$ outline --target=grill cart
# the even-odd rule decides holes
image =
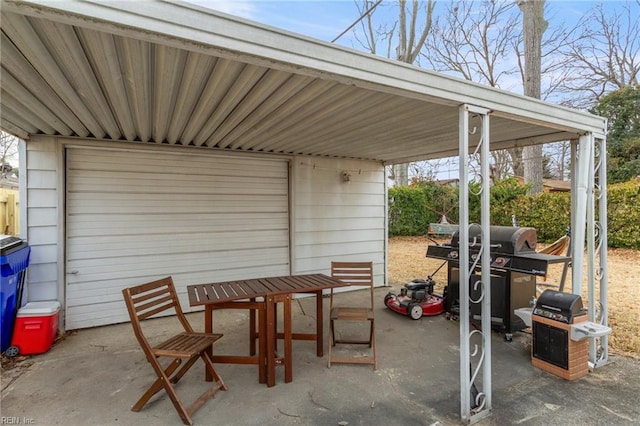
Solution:
[[[543,292],[537,300],[531,316],[532,322],[532,364],[537,367],[567,380],[574,380],[587,374],[589,370],[588,361],[588,339],[601,337],[611,333],[611,328],[605,325],[592,322],[587,320],[587,312],[583,307],[582,298],[578,295],[560,292],[548,289]]]
[[[536,252],[537,238],[535,229],[523,227],[491,226],[490,231],[490,245],[489,250],[491,269],[491,311],[492,327],[505,333],[506,340],[511,340],[513,333],[527,327],[524,321],[513,312],[517,309],[531,306],[531,302],[536,296],[536,276],[547,276],[549,265],[556,263],[567,264],[572,260],[568,257]],[[430,245],[427,250],[427,257],[445,260],[448,266],[448,278],[445,307],[447,314],[457,316],[459,312],[460,265],[459,260],[459,233],[455,232],[449,245]],[[469,261],[471,265],[477,257],[480,251],[479,245],[473,243],[480,241],[481,231],[480,226],[473,226],[469,228],[470,251]],[[481,290],[476,284],[481,278],[480,266],[476,266],[469,280],[469,292],[471,300],[478,300],[481,296]],[[471,319],[476,322],[482,318],[479,303],[470,303]]]

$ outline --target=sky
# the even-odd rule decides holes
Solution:
[[[311,1],[313,0],[283,1],[259,0],[246,2],[229,0],[187,0],[190,2],[236,16],[326,41],[330,41],[337,36],[360,16],[354,2],[349,0]]]
[[[312,0],[262,0],[244,1],[222,0],[188,0],[188,2],[289,31],[326,41],[331,41],[352,24],[360,16],[354,0],[326,0],[322,1]],[[554,22],[574,23],[595,5],[601,3],[606,7],[613,7],[625,3],[617,0],[592,1],[584,0],[547,0],[546,16],[552,26]],[[396,1],[384,0],[376,10],[378,14],[389,13]],[[347,47],[358,47],[353,41],[350,34],[346,34],[339,39],[337,43]],[[443,7],[449,0],[436,0],[436,13],[438,7]]]
[[[329,42],[340,36],[336,44],[349,48],[365,50],[352,31],[340,35],[361,16],[354,0],[257,0],[245,1],[223,0],[187,0],[188,2],[277,28]],[[545,17],[549,22],[549,29],[546,33],[549,37],[556,28],[572,28],[583,17],[598,4],[602,4],[604,9],[619,9],[627,2],[622,0],[546,0]],[[495,63],[496,70],[503,69],[498,84],[499,88],[523,95],[522,78],[519,73],[513,73],[518,67],[519,58],[514,53],[512,57],[508,56],[501,59],[501,63]],[[385,0],[373,11],[376,24],[385,23],[390,26],[397,21],[397,0]],[[442,14],[453,0],[435,0],[435,15]],[[559,102],[563,100],[553,98],[554,94],[544,96],[545,100]],[[543,85],[553,80],[553,75],[548,73]],[[420,66],[429,67],[424,58],[420,58]],[[390,56],[395,58],[395,44],[391,49]],[[379,43],[378,50],[386,50],[384,43]],[[463,77],[457,73],[444,71],[454,76]],[[509,4],[517,0],[504,0]],[[361,26],[357,25],[353,29],[361,30]],[[378,53],[386,56],[386,51]],[[360,39],[364,39],[360,30]],[[476,80],[481,83],[487,82]]]

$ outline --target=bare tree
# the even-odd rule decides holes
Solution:
[[[582,24],[569,26],[563,21],[561,25],[549,29],[543,33],[540,71],[541,77],[540,98],[547,100],[553,97],[553,101],[568,106],[575,106],[571,96],[566,99],[558,98],[566,79],[566,71],[569,65],[565,53],[572,48],[582,29]],[[567,169],[570,146],[569,140],[545,145],[542,150],[547,154],[541,157],[538,152],[528,152],[527,156],[543,160],[548,157],[548,166],[555,179],[563,180],[567,178]],[[523,33],[513,48],[517,53],[518,65],[522,81],[525,82],[525,74]],[[523,148],[518,148],[520,155],[513,155],[515,175],[524,176]],[[553,8],[549,11],[545,6],[544,15],[551,13],[553,19]],[[556,3],[559,7],[563,7],[561,3]]]
[[[375,24],[372,13],[375,9],[377,1],[369,0],[363,0],[359,2],[356,0],[355,3],[360,15],[367,18],[360,21],[361,34],[354,29],[353,36],[357,43],[363,50],[386,57],[391,57],[391,45],[397,24],[397,21],[393,23],[390,28],[386,22]],[[384,47],[384,53],[380,53],[380,44],[386,43]]]
[[[542,22],[546,28],[545,13],[553,11],[553,3],[546,12],[543,1],[531,0],[501,1],[497,0],[467,1],[439,3],[437,15],[431,8],[432,27],[425,40],[425,50],[415,59],[401,48],[399,32],[401,21],[409,29],[416,10],[406,6],[411,2],[401,2],[405,7],[405,21],[400,19],[391,24],[374,25],[372,19],[362,23],[362,46],[373,52],[393,58],[394,50],[398,59],[405,56],[419,64],[470,80],[513,91],[520,90],[521,85],[531,84],[530,75],[540,75],[536,89],[526,88],[524,94],[570,106],[583,108],[593,105],[593,100],[615,88],[638,83],[640,68],[640,38],[636,37],[640,30],[640,0],[617,6],[612,14],[610,5],[594,7],[576,26],[569,27],[564,23],[541,33],[540,46],[540,64],[534,72],[526,69],[524,33],[519,28],[520,22],[524,21],[524,8],[527,3],[538,3]],[[515,148],[508,151],[508,155],[502,152],[492,152],[492,177],[503,178],[511,174],[524,176],[523,148]],[[569,143],[561,142],[544,146],[545,153],[553,155],[548,166],[559,179],[565,178]],[[543,154],[540,147],[535,147],[533,153],[528,152],[526,157],[536,161],[536,176],[542,176]],[[396,166],[392,174],[398,183],[405,181],[402,169]],[[375,2],[366,0],[363,4],[362,11]],[[379,7],[390,7],[390,3],[384,3]],[[408,43],[412,38],[407,36],[403,39]],[[527,181],[532,179],[529,169]],[[576,103],[576,99],[588,100]]]
[[[542,37],[548,26],[548,22],[544,19],[544,6],[545,0],[518,0],[518,5],[522,11],[523,19],[524,63],[525,61],[523,86],[525,95],[539,99],[541,95],[541,77]],[[542,145],[537,145],[524,147],[524,173],[525,183],[531,185],[530,193],[537,193],[542,192],[543,166]]]
[[[425,3],[415,0],[411,0],[411,10],[407,9],[406,0],[399,0],[399,23],[398,32],[399,38],[397,50],[397,60],[402,62],[411,64],[414,63],[419,54],[422,50],[427,36],[431,29],[433,12],[435,5],[434,0],[429,0]],[[424,15],[425,19],[424,25],[420,30],[418,27],[418,20],[421,3],[425,7],[425,11]],[[421,34],[416,38],[419,30]]]
[[[629,2],[617,2],[605,9],[604,4],[599,4],[585,14],[574,28],[569,29],[561,28],[554,30],[554,36],[560,41],[550,44],[556,48],[543,54],[543,65],[542,74],[547,77],[548,84],[541,96],[545,98],[551,93],[560,98],[559,103],[570,107],[586,109],[591,107],[606,94],[621,88],[639,83],[640,75],[640,18],[640,0]],[[551,154],[550,166],[557,179],[563,180],[567,178],[567,167],[570,145],[567,141],[550,145],[544,149]],[[545,68],[544,62],[547,55],[551,55],[553,59],[550,66]],[[545,42],[544,47],[550,46]]]
[[[575,107],[587,108],[594,105],[603,95],[626,86],[640,84],[640,0],[633,2],[627,2],[619,8],[606,10],[602,4],[598,5],[582,18],[578,25],[579,31],[563,53],[565,58],[564,69],[558,91],[571,96],[573,100],[570,104]]]
[[[548,100],[551,96],[555,97],[554,101],[571,107],[571,103],[566,102],[561,99],[557,99],[559,88],[563,86],[566,78],[566,70],[568,63],[566,56],[566,51],[572,48],[579,36],[581,29],[580,23],[569,27],[563,20],[562,24],[554,28],[549,28],[544,32],[541,47],[541,64],[540,68],[541,76],[541,88],[540,99]],[[525,78],[525,74],[523,34],[521,30],[519,37],[513,47],[517,55],[518,67],[522,82]],[[544,11],[545,15],[552,13],[554,9],[548,10],[546,4]],[[561,3],[558,3],[562,7]]]
[[[423,59],[435,70],[456,75],[466,79],[513,91],[520,91],[525,78],[524,50],[523,32],[520,27],[522,17],[516,2],[506,2],[493,0],[454,2],[448,4],[435,20],[434,27],[427,40],[428,54]],[[540,71],[540,94],[536,97],[546,99],[554,92],[561,83],[561,79],[565,65],[560,54],[567,49],[576,37],[577,27],[569,27],[562,25],[554,29],[543,33]],[[524,176],[523,148],[513,148],[507,151],[492,151],[492,178],[502,179],[512,174]],[[549,146],[552,152],[561,152],[568,147],[568,143],[561,143],[561,147]],[[542,153],[535,152],[533,156],[537,162],[542,161]],[[562,165],[566,161],[562,159],[557,162]]]
[[[441,171],[443,167],[447,165],[446,159],[436,159],[438,160],[420,161],[410,163],[409,167],[411,171],[412,179],[416,181],[421,181],[436,180],[438,175]]]
[[[398,12],[398,20],[391,24],[375,24],[375,11],[368,14],[366,19],[362,21],[360,26],[363,36],[355,35],[357,42],[364,48],[374,54],[380,54],[379,45],[383,44],[386,56],[392,58],[392,45],[396,44],[395,59],[402,62],[411,64],[415,63],[425,44],[425,40],[432,26],[432,18],[435,4],[434,0],[421,1],[415,0],[398,0],[397,4]],[[392,177],[398,185],[408,185],[408,164],[393,165]],[[362,15],[376,3],[371,0],[364,0],[360,2],[355,1],[359,11]]]
[[[428,53],[422,55],[433,70],[461,76],[462,78],[500,88],[504,78],[517,73],[517,66],[509,60],[513,57],[512,45],[518,38],[518,18],[511,3],[492,1],[475,2],[471,1],[450,2],[436,20],[432,31],[427,39]]]
[[[423,54],[424,59],[434,70],[459,76],[465,79],[509,90],[514,90],[514,85],[520,86],[520,80],[511,78],[518,75],[519,69],[517,61],[513,61],[515,48],[520,42],[519,17],[514,3],[491,0],[482,1],[463,1],[448,3],[435,21],[433,28],[426,41],[428,54]],[[502,179],[512,173],[522,175],[522,151],[519,147],[506,151],[492,151],[492,179]]]
[[[561,142],[547,145],[545,148],[545,152],[547,153],[550,178],[558,180],[566,180],[568,177],[570,153],[570,142]]]
[[[14,167],[10,164],[17,156],[18,144],[19,140],[14,136],[10,134],[0,130],[0,177],[4,178],[9,174],[7,173],[14,171]]]

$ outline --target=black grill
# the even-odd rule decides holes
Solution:
[[[549,265],[555,263],[567,263],[571,260],[568,257],[536,253],[537,237],[535,228],[521,227],[494,226],[490,228],[490,245],[489,249],[491,272],[491,317],[493,326],[507,333],[507,338],[510,338],[510,333],[521,330],[526,327],[522,319],[514,314],[514,310],[523,307],[529,307],[536,294],[536,276],[543,276],[547,274]],[[453,234],[450,244],[441,245],[430,245],[427,250],[427,257],[446,260],[448,264],[448,283],[446,291],[445,310],[454,315],[459,313],[459,231]],[[481,238],[481,228],[477,225],[472,225],[469,229],[469,259],[470,265],[474,263],[480,250]],[[475,288],[475,284],[480,278],[480,262],[470,277],[470,298],[475,301],[480,295],[480,290]],[[470,309],[473,321],[481,318],[480,303],[471,303]]]
[[[512,271],[530,275],[543,276],[547,274],[549,265],[555,263],[567,263],[570,259],[566,257],[535,252],[537,244],[536,232],[534,228],[526,228],[499,226],[491,226],[490,231],[490,246],[491,268]],[[459,257],[459,232],[453,234],[451,243],[443,245],[432,245],[428,247],[427,257],[437,258],[449,261],[457,261]],[[471,226],[469,232],[470,256],[470,262],[474,261],[479,250],[481,238],[481,230],[479,226]]]
[[[490,229],[490,244],[492,252],[506,254],[535,253],[537,242],[536,230],[533,228],[521,227],[493,226]],[[480,242],[481,234],[481,228],[478,226],[471,226],[469,230],[469,242],[472,244]],[[459,232],[455,232],[452,237],[451,246],[459,247]]]
[[[549,289],[543,292],[538,298],[532,314],[568,324],[573,324],[575,318],[585,314],[586,312],[583,308],[582,298],[578,295],[556,291]]]
[[[566,370],[570,369],[571,360],[570,350],[571,325],[579,317],[584,322],[586,311],[583,307],[582,298],[578,295],[560,292],[549,289],[543,292],[538,298],[532,313],[532,357]],[[586,347],[582,349],[585,353],[584,363],[586,363]]]

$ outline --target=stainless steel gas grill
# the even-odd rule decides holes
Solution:
[[[490,246],[489,250],[491,270],[491,315],[493,328],[506,332],[505,336],[509,341],[513,332],[521,330],[527,327],[523,320],[514,314],[515,308],[530,307],[536,295],[536,276],[547,276],[549,265],[559,263],[564,264],[564,273],[560,284],[562,287],[566,274],[566,267],[570,261],[569,257],[546,254],[536,252],[537,240],[535,228],[520,227],[492,226],[490,230]],[[459,232],[453,234],[450,244],[441,245],[430,245],[427,250],[426,257],[441,259],[448,261],[448,282],[446,290],[445,309],[447,313],[454,315],[459,314]],[[470,268],[477,258],[480,249],[481,231],[480,226],[471,226],[469,230],[470,260]],[[475,284],[481,279],[479,262],[471,275],[469,284],[470,300],[477,300],[480,296],[481,291]],[[472,320],[479,321],[481,316],[480,304],[472,303],[470,307]]]

